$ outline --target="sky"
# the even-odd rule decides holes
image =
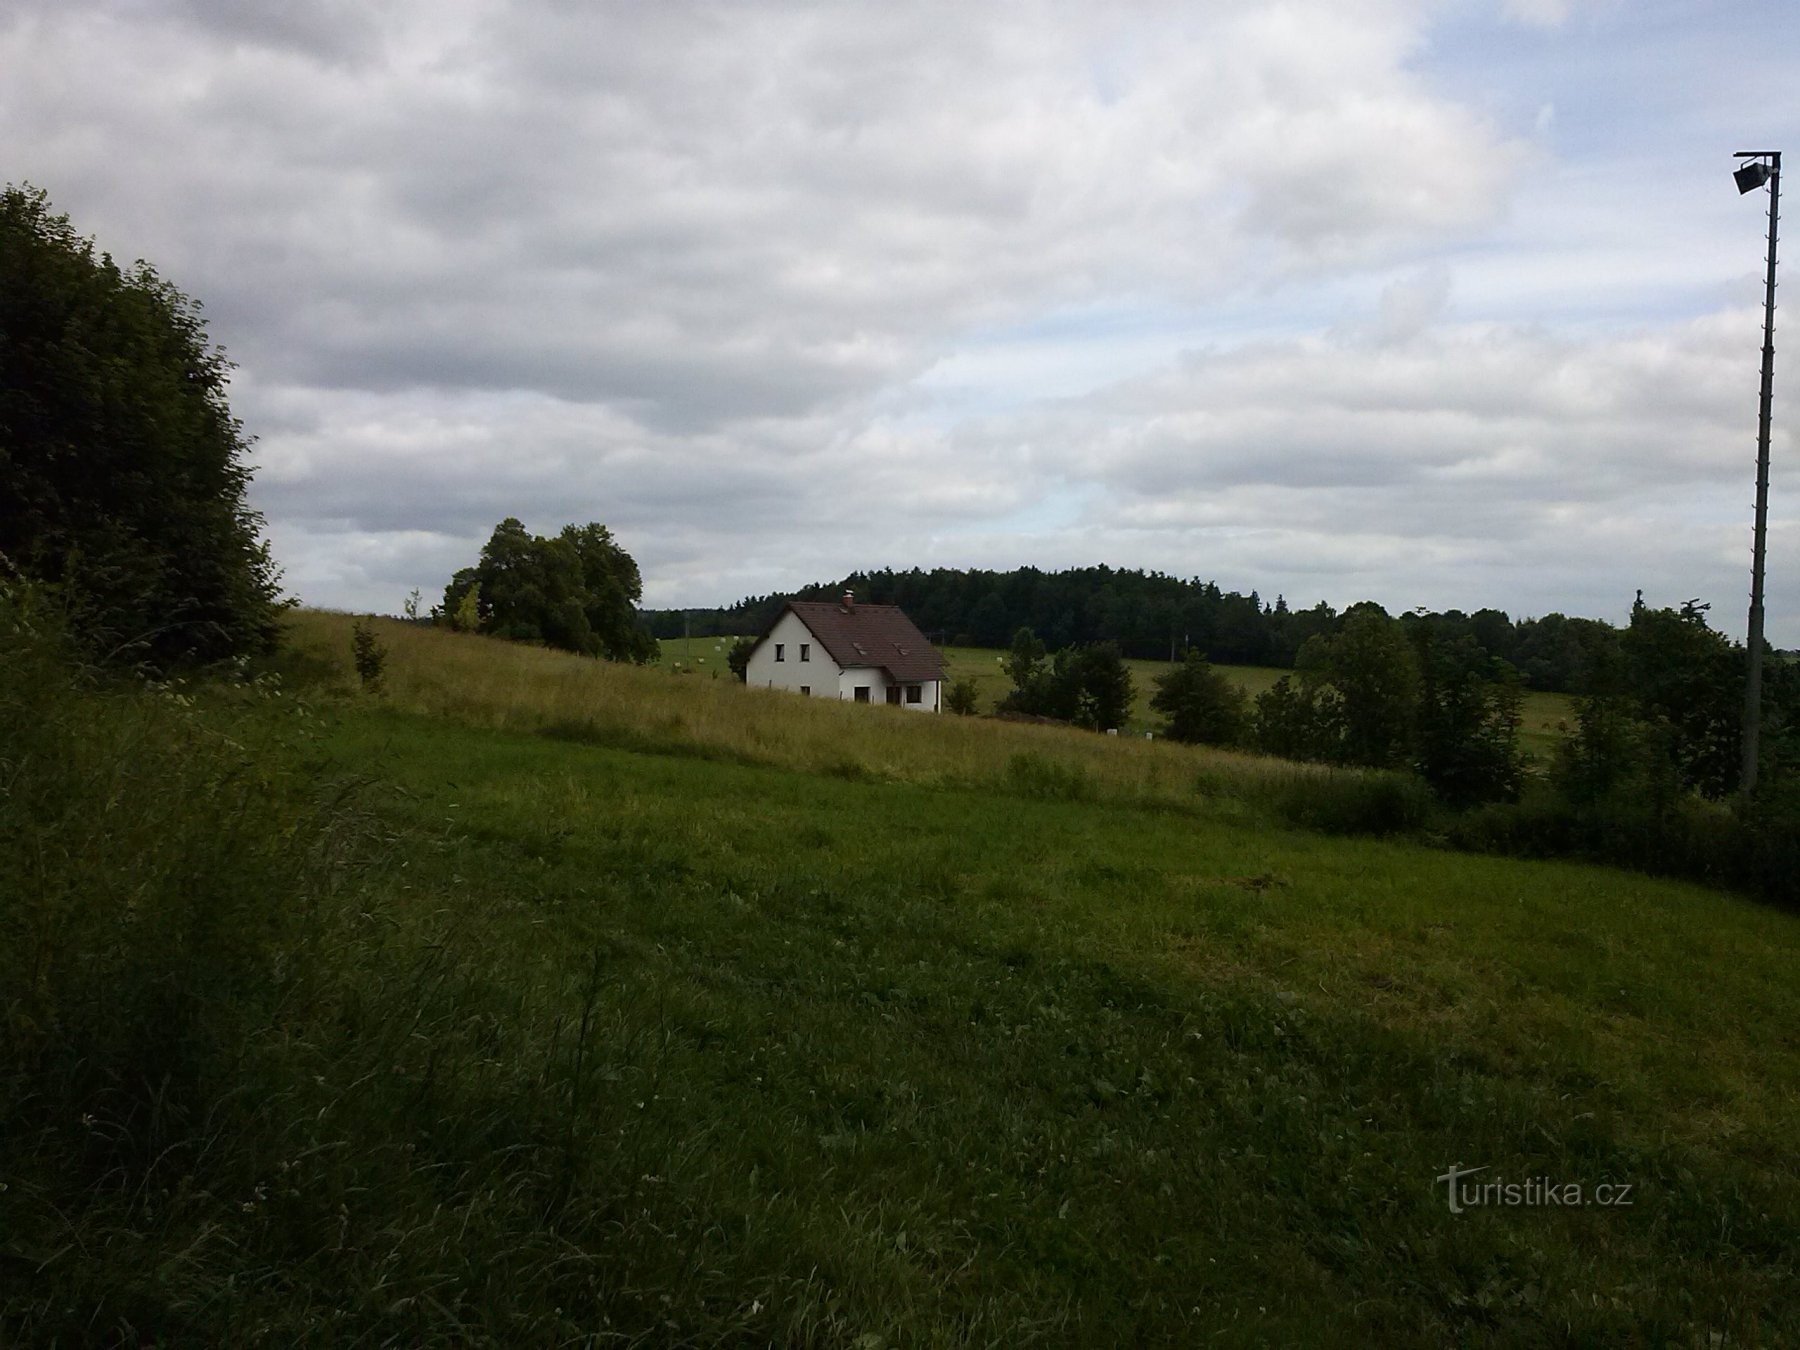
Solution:
[[[0,14],[0,135],[7,181],[31,183],[120,260],[142,257],[205,307],[210,334],[236,364],[230,402],[255,442],[253,491],[289,591],[310,605],[394,613],[415,587],[430,605],[504,516],[540,532],[600,520],[640,562],[649,606],[708,606],[878,567],[1138,566],[1289,601],[1624,617],[1639,588],[1651,604],[1709,601],[1715,625],[1742,637],[1749,579],[1767,192],[1740,199],[1729,176],[1736,149],[1800,148],[1800,9],[1787,0],[1332,0],[612,3],[569,0],[12,0]],[[1777,367],[1768,587],[1770,639],[1800,647],[1800,369]]]

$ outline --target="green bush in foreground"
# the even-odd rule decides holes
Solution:
[[[277,573],[261,537],[262,518],[246,504],[248,441],[226,402],[229,362],[209,341],[198,305],[143,262],[122,269],[52,210],[44,193],[10,186],[0,190],[0,561],[0,575],[13,571],[60,588],[73,634],[91,657],[166,667],[267,652],[278,632]]]

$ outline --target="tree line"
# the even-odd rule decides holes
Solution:
[[[1287,759],[1415,773],[1448,806],[1517,801],[1528,774],[1520,744],[1523,680],[1517,668],[1492,654],[1453,616],[1393,616],[1367,602],[1350,608],[1333,631],[1312,635],[1295,656],[1294,671],[1252,700],[1196,648],[1158,678],[1151,706],[1162,718],[1162,734],[1179,741],[1248,749]],[[1723,801],[1738,788],[1746,662],[1744,648],[1709,626],[1702,603],[1653,609],[1638,596],[1627,626],[1595,654],[1576,705],[1575,723],[1549,778],[1571,806],[1672,807],[1684,797]],[[1017,631],[1004,665],[1014,686],[996,711],[1039,715],[1098,729],[1123,726],[1134,698],[1130,673],[1116,642],[1078,644],[1053,652],[1030,628]],[[1765,798],[1800,790],[1800,664],[1772,661],[1764,688],[1767,734],[1762,747]],[[966,699],[952,698],[951,707],[968,710]]]
[[[1140,570],[1100,566],[1048,572],[1027,566],[1004,572],[952,568],[857,571],[836,582],[809,585],[798,592],[747,597],[730,606],[711,609],[643,611],[646,629],[659,638],[738,635],[766,630],[789,599],[827,600],[851,588],[867,602],[897,604],[939,645],[1005,648],[1020,628],[1028,628],[1052,651],[1112,641],[1126,658],[1176,660],[1195,649],[1214,662],[1294,668],[1309,639],[1335,636],[1357,606],[1341,612],[1322,602],[1305,609],[1292,609],[1282,595],[1267,603],[1258,594],[1223,590],[1217,583]],[[1620,629],[1602,621],[1554,613],[1515,620],[1503,611],[1486,607],[1469,614],[1458,610],[1401,616],[1402,624],[1427,623],[1434,634],[1469,639],[1488,658],[1506,661],[1518,671],[1527,688],[1579,693],[1595,671],[1617,660]]]

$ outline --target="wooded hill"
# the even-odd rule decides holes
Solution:
[[[1289,668],[1308,637],[1335,633],[1346,614],[1322,602],[1304,610],[1291,609],[1281,595],[1269,604],[1254,590],[1247,595],[1221,589],[1217,583],[1136,570],[1097,566],[1049,572],[1026,566],[1008,572],[947,568],[855,572],[839,581],[812,585],[788,595],[751,596],[722,609],[644,610],[643,619],[657,638],[754,634],[770,625],[787,599],[826,599],[852,588],[866,602],[900,604],[933,641],[950,646],[1006,647],[1019,628],[1030,628],[1050,648],[1113,640],[1127,657],[1175,660],[1191,646],[1216,662]],[[1447,638],[1471,636],[1488,655],[1512,662],[1535,689],[1580,692],[1590,671],[1617,653],[1618,629],[1604,621],[1553,614],[1517,620],[1491,609],[1403,615],[1403,623],[1429,623]]]

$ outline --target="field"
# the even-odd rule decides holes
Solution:
[[[1529,757],[1546,764],[1574,718],[1573,698],[1565,694],[1528,691],[1524,697],[1521,743]],[[979,687],[979,711],[988,713],[1012,689],[1002,665],[1006,654],[992,648],[942,647],[950,682],[972,677]],[[735,638],[670,639],[662,643],[662,668],[672,669],[682,664],[705,676],[715,671],[729,679],[726,657]],[[1168,661],[1128,660],[1135,691],[1133,714],[1125,730],[1133,735],[1156,730],[1163,720],[1150,707],[1157,677],[1172,667]],[[1291,672],[1269,667],[1219,666],[1252,699]]]
[[[29,1285],[188,1340],[802,1345],[1239,1344],[1784,1344],[1800,1338],[1800,1156],[1799,921],[1732,896],[1597,868],[1477,857],[1397,840],[1324,836],[1282,824],[1282,791],[1356,791],[1366,779],[1137,740],[812,702],[384,622],[387,691],[355,690],[346,617],[299,614],[286,670],[307,701],[292,719],[312,771],[364,784],[357,799],[378,849],[345,899],[324,1028],[261,1047],[263,1076],[296,1070],[265,1142],[219,1144],[232,1167],[165,1195],[153,1220],[113,1222],[83,1208],[33,1253],[85,1242],[92,1256],[52,1255]],[[1441,1177],[1453,1166],[1487,1169],[1469,1180],[1582,1187],[1582,1203],[1474,1203],[1453,1214]],[[11,1218],[41,1222],[14,1185]]]

